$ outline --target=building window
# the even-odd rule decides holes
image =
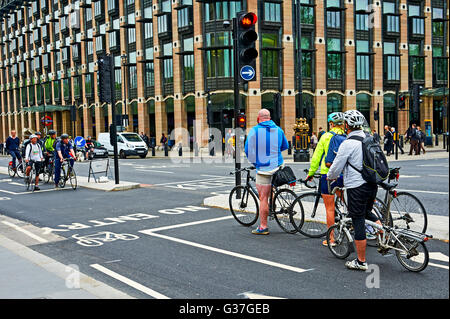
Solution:
[[[397,44],[396,42],[384,42],[383,48],[384,62],[384,79],[390,81],[400,81],[400,56],[398,55]]]
[[[236,13],[243,9],[241,1],[216,1],[212,2],[205,2],[205,20],[206,22],[218,20],[225,20],[230,19],[236,17]]]
[[[327,96],[327,116],[332,113],[335,112],[342,112],[342,96],[339,94],[331,94]]]
[[[369,80],[370,78],[370,56],[365,54],[359,54],[362,53],[369,53],[369,41],[356,40],[356,45],[356,70],[357,80]]]
[[[145,86],[148,87],[152,87],[155,85],[154,78],[154,64],[152,63],[146,63],[145,66]]]
[[[312,6],[305,6],[311,4],[311,0],[300,0],[301,5],[302,4],[306,4],[307,5],[302,5],[300,11],[300,20],[302,24],[305,24],[314,25],[314,7]],[[298,0],[296,0],[297,3]]]
[[[356,96],[356,109],[361,112],[364,116],[368,124],[369,123],[370,125],[370,117],[371,101],[371,97],[370,95],[361,93]]]
[[[184,54],[183,57],[183,77],[184,81],[190,81],[195,79],[194,64],[194,57],[193,53],[194,49],[193,44],[193,37],[188,37],[190,38],[183,39],[183,52],[187,53],[191,53],[192,51],[192,54]]]
[[[340,28],[341,24],[341,12],[337,10],[327,10],[326,15],[327,15],[327,19],[326,23],[328,28]],[[327,8],[340,8],[341,5],[340,0],[327,0],[326,4]]]
[[[387,126],[395,127],[395,116],[396,102],[396,98],[394,94],[385,94],[383,98],[384,121],[384,125],[389,125]]]
[[[342,78],[342,61],[341,44],[341,40],[334,38],[327,38],[327,73],[328,79],[338,80]]]
[[[302,54],[302,76],[308,78],[312,78],[313,62],[313,52],[308,50],[312,50],[312,39],[313,38],[309,37],[302,36],[301,42]]]
[[[192,8],[191,6],[179,10],[178,13],[178,27],[181,28],[189,27],[193,25]]]
[[[443,37],[444,35],[445,26],[445,22],[443,21],[433,21],[432,24],[432,33],[434,37]],[[433,20],[436,19],[443,19],[444,17],[443,9],[441,8],[433,8],[433,12],[432,16]]]
[[[421,44],[411,43],[413,44],[409,44],[410,69],[410,73],[413,81],[417,80],[421,81],[425,80],[425,60],[423,56],[422,55],[422,46]]]
[[[279,47],[279,38],[278,34],[272,33],[262,33],[262,77],[274,77],[279,78],[279,72],[280,58],[278,50],[273,50]]]
[[[228,49],[207,49],[206,53],[207,73],[207,77],[211,78],[214,77],[232,77],[232,72],[231,67],[233,64],[233,60],[231,47]],[[214,47],[231,46],[232,43],[231,36],[230,32],[219,32],[215,33],[206,33],[206,47]]]
[[[135,65],[131,65],[130,67],[129,65],[129,73],[130,89],[133,90],[137,89],[137,68]]]
[[[266,1],[265,3],[264,1],[264,20],[267,22],[275,22],[280,23],[281,21],[281,3],[274,2],[270,2]]]

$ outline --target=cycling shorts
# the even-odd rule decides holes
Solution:
[[[27,167],[31,167],[33,162],[35,164],[35,168],[37,172],[40,172],[42,167],[42,162],[38,161],[31,161],[31,160],[27,163]]]
[[[327,174],[322,174],[321,177],[319,184],[321,194],[330,195],[328,187]],[[343,181],[343,176],[341,175],[337,180],[332,182],[330,185],[330,190],[332,191],[334,187],[342,187],[344,186]]]

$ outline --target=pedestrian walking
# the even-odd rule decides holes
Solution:
[[[419,137],[417,133],[417,131],[416,124],[412,124],[408,129],[406,133],[407,139],[410,143],[410,150],[408,155],[410,155],[411,156],[414,149],[415,156],[416,155],[418,155],[418,145]]]
[[[417,127],[417,131],[418,137],[419,135],[417,150],[418,148],[418,154],[419,156],[422,149],[424,155],[426,152],[424,145],[426,137],[425,133],[421,130],[420,126]]]
[[[380,143],[380,139],[381,140],[379,135],[376,130],[373,130],[373,136],[375,140],[379,143]]]
[[[384,143],[384,150],[386,151],[386,155],[389,156],[393,151],[393,135],[388,125],[385,126]]]
[[[319,126],[318,139],[319,141],[321,137],[321,136],[326,133],[321,126],[320,128]]]
[[[404,154],[404,151],[399,142],[399,137],[397,132],[396,134],[396,129],[393,127],[391,127],[391,131],[394,138],[394,148],[395,146],[400,150],[401,154]],[[393,151],[394,153],[394,150]]]
[[[315,132],[313,132],[311,138],[310,142],[311,148],[313,151],[313,153],[316,147],[318,142],[318,137],[317,137]]]
[[[272,176],[284,162],[282,152],[289,147],[287,139],[282,129],[273,122],[270,117],[270,111],[266,109],[261,109],[258,113],[257,120],[258,124],[250,130],[245,145],[245,152],[248,159],[255,167],[257,172],[256,177],[256,187],[258,191],[260,202],[260,225],[252,233],[258,235],[268,235],[269,233],[267,222],[269,210],[268,199],[271,192],[272,184]]]
[[[168,140],[167,139],[167,138],[163,132],[160,140],[161,146],[163,146],[163,148],[166,144]]]

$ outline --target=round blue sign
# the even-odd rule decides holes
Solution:
[[[86,143],[85,139],[83,137],[79,136],[77,136],[74,140],[74,142],[77,148],[78,147],[84,147]]]
[[[246,81],[250,81],[255,77],[256,73],[253,67],[249,65],[246,65],[241,68],[240,73],[241,78]]]

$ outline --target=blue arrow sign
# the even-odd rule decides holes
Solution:
[[[256,74],[256,73],[253,67],[248,65],[246,65],[241,68],[240,73],[241,78],[246,81],[250,81],[253,80]]]
[[[85,139],[83,137],[79,136],[77,136],[74,140],[74,142],[77,148],[78,147],[84,147],[86,143]]]

